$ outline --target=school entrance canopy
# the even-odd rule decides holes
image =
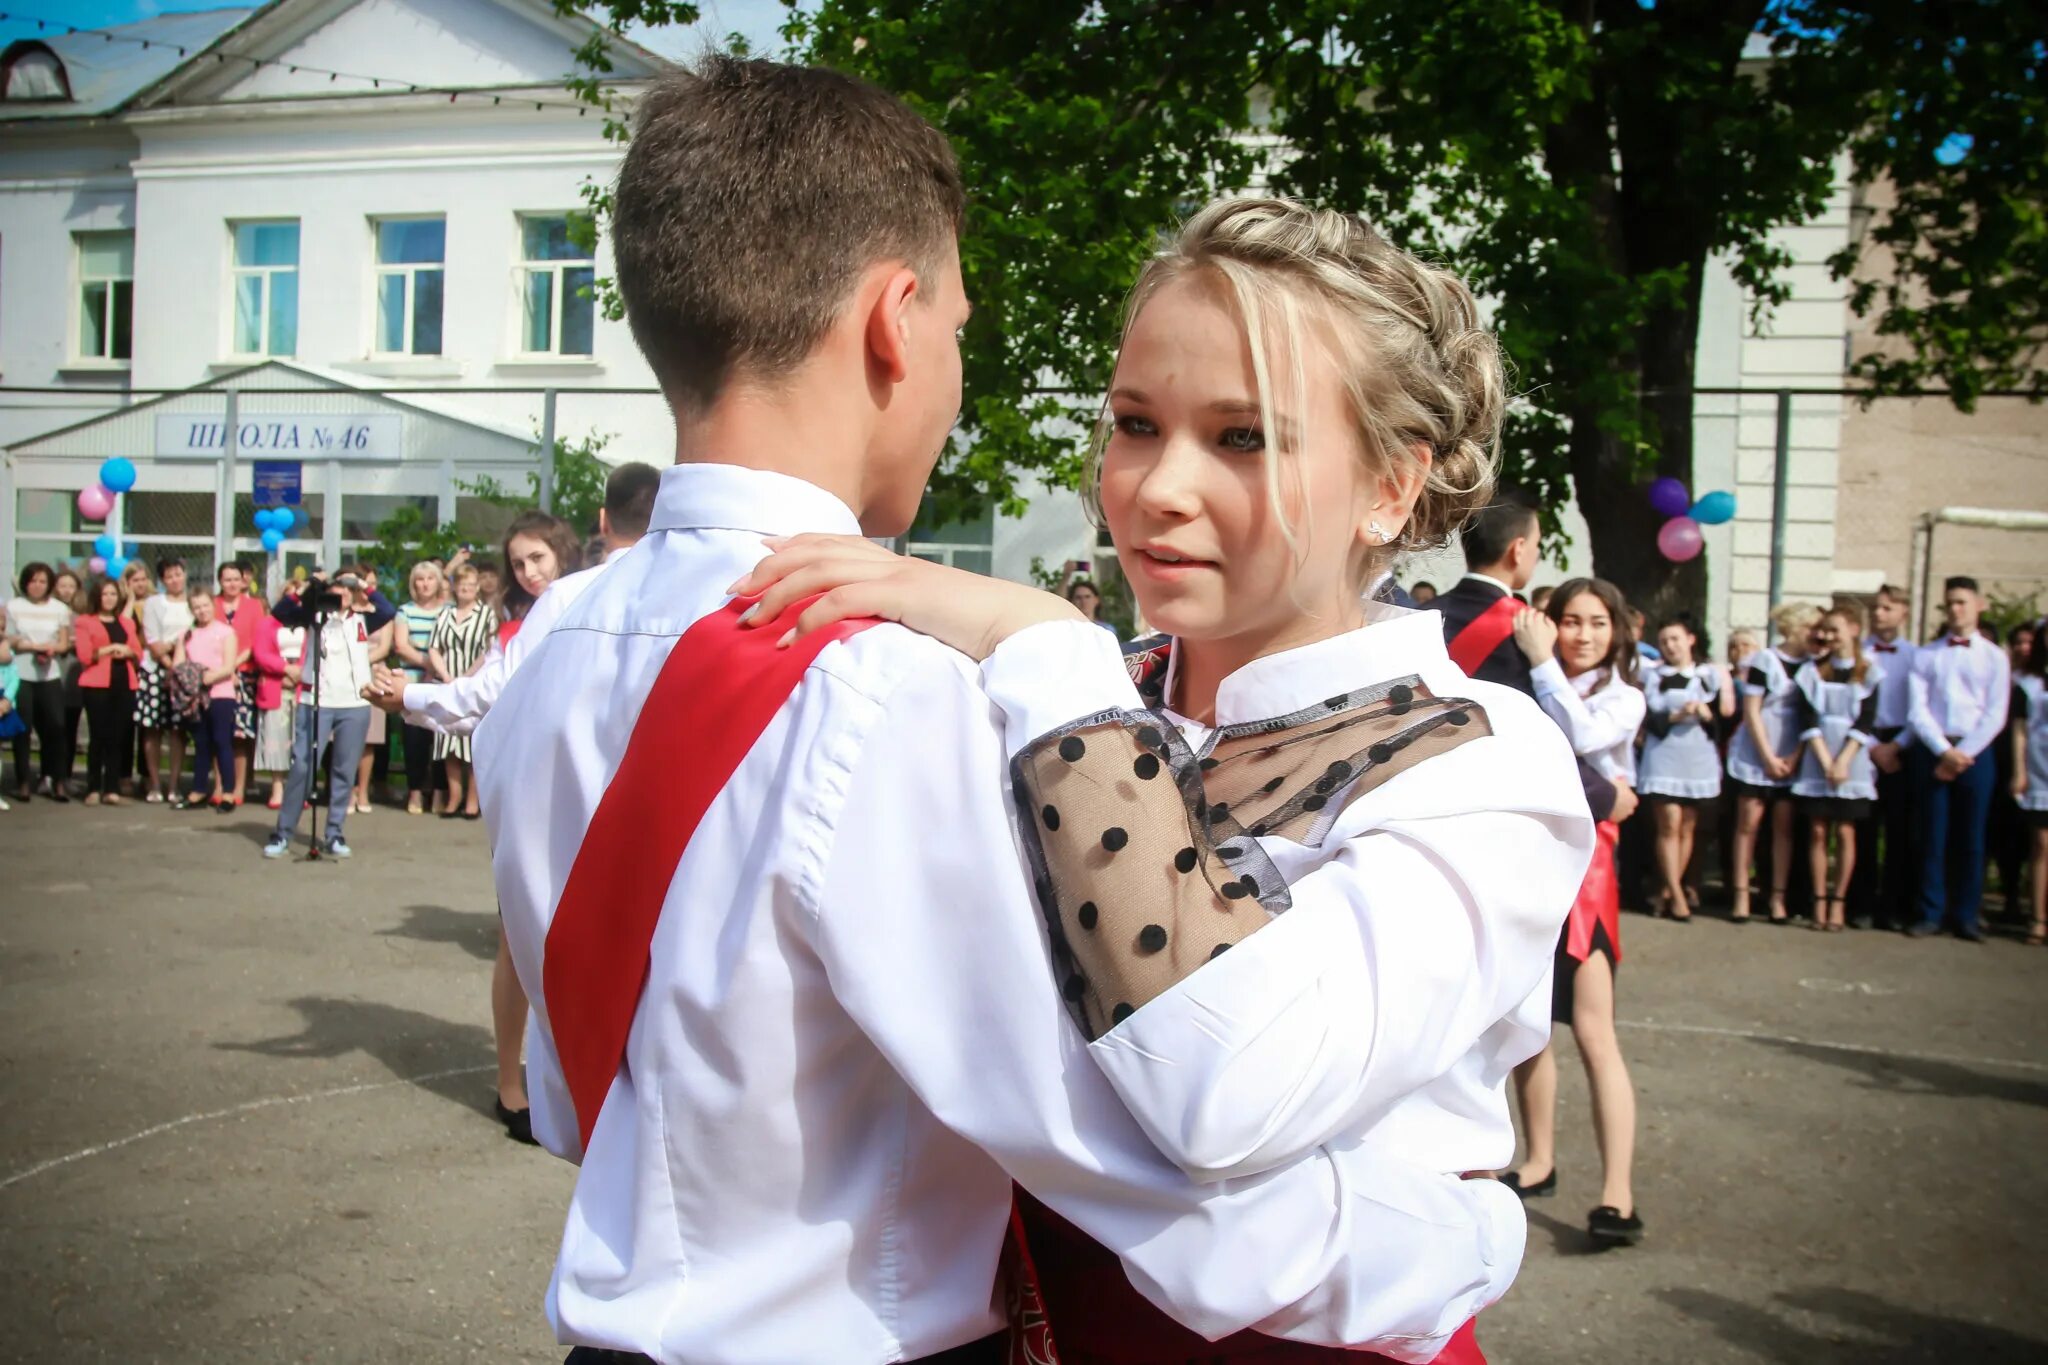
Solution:
[[[228,558],[264,558],[253,514],[259,506],[295,501],[307,514],[286,540],[275,567],[283,572],[297,564],[330,567],[373,538],[374,528],[401,506],[415,506],[429,523],[472,518],[470,488],[485,477],[518,492],[544,464],[538,434],[424,397],[364,389],[337,374],[298,362],[272,360],[9,445],[0,464],[0,550],[10,584],[22,563],[37,560],[83,563],[92,556],[95,536],[118,528],[84,520],[76,506],[77,493],[95,484],[103,461],[123,455],[139,472],[134,489],[120,499],[118,538],[151,563],[165,555],[181,556],[198,575]]]

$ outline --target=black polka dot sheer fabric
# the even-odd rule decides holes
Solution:
[[[1033,742],[1012,764],[1016,802],[1064,997],[1090,1040],[1097,1037],[1289,908],[1289,891],[1257,841],[1268,834],[1319,847],[1345,806],[1422,761],[1492,732],[1482,708],[1466,699],[1432,697],[1417,677],[1338,695],[1290,716],[1219,729],[1198,754],[1162,711],[1118,712],[1084,719]]]

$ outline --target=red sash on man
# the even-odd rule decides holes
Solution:
[[[630,1028],[649,973],[652,936],[680,859],[706,811],[824,647],[876,623],[871,620],[843,621],[777,649],[782,630],[739,626],[742,603],[736,601],[696,622],[673,646],[637,718],[623,759],[591,819],[545,939],[543,985],[553,1039],[576,1111],[582,1146],[587,1148],[606,1095],[623,1061]],[[807,603],[789,608],[791,620]]]
[[[1473,619],[1449,642],[1448,653],[1453,662],[1469,676],[1475,676],[1485,661],[1513,632],[1515,618],[1527,605],[1511,595],[1502,597]]]

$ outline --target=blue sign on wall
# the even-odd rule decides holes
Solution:
[[[300,504],[302,498],[302,463],[295,461],[259,461],[253,462],[252,477],[253,501],[259,507]]]

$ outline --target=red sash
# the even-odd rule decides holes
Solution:
[[[846,621],[803,637],[784,650],[775,646],[783,630],[737,626],[743,603],[734,602],[696,622],[674,645],[638,715],[623,759],[592,817],[546,936],[542,979],[551,1028],[586,1150],[603,1103],[624,1058],[627,1040],[649,970],[651,939],[681,856],[707,809],[826,645],[872,625],[873,621]]]
[[[1516,616],[1527,605],[1512,596],[1505,596],[1494,603],[1465,626],[1449,643],[1448,652],[1453,662],[1469,676],[1475,676],[1481,665],[1512,633]]]

